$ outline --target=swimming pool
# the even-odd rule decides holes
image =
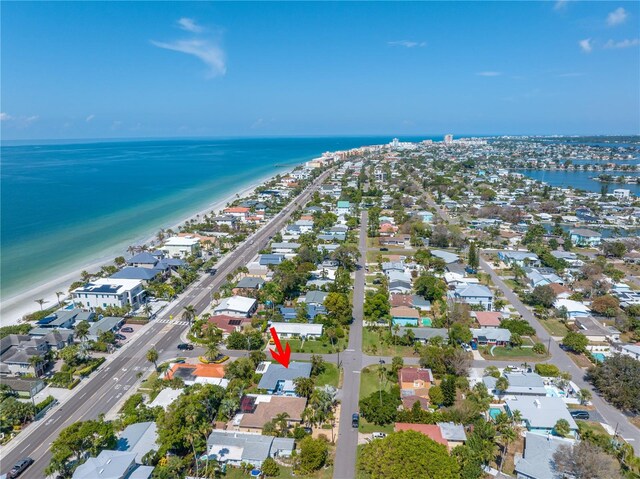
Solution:
[[[500,408],[490,408],[489,410],[489,414],[491,417],[491,418],[495,420],[498,415],[504,411]]]
[[[592,353],[592,355],[597,362],[605,362],[603,361],[607,358],[606,357],[603,353]]]

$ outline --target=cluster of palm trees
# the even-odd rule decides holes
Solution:
[[[515,410],[509,415],[504,412],[500,412],[495,418],[495,424],[497,435],[497,440],[501,447],[500,461],[499,470],[502,471],[508,452],[509,445],[513,443],[520,435],[522,428],[522,416],[519,410]]]

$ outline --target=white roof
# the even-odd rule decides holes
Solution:
[[[127,279],[105,278],[101,278],[91,282],[94,284],[103,285],[108,285],[119,286],[123,287],[127,292],[135,288],[143,282],[137,279]]]
[[[308,323],[297,323],[279,322],[275,322],[270,325],[275,328],[278,334],[287,334],[310,335],[322,335],[323,326],[322,324]]]
[[[165,241],[165,246],[192,246],[200,242],[199,238],[196,238],[188,236],[183,237],[175,236],[170,238]]]
[[[223,311],[227,310],[240,312],[244,313],[248,313],[252,308],[256,301],[254,298],[250,298],[236,295],[231,297],[224,298],[220,303],[214,310],[214,312]]]
[[[582,303],[577,301],[566,299],[557,299],[554,303],[554,307],[557,309],[564,307],[566,308],[568,312],[578,312],[588,314],[590,309]]]
[[[152,402],[148,406],[151,408],[159,406],[166,410],[166,408],[178,398],[182,394],[183,390],[181,389],[164,388],[160,392]]]

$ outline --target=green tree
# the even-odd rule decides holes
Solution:
[[[152,348],[147,351],[146,355],[146,359],[150,362],[154,364],[154,368],[157,370],[158,369],[157,362],[157,361],[159,357],[158,351],[154,348]]]
[[[547,308],[551,308],[556,300],[556,295],[553,290],[549,285],[539,285],[534,288],[531,294],[531,302],[535,305],[541,305]]]
[[[579,400],[582,405],[586,405],[591,400],[592,396],[592,393],[587,389],[583,388],[579,390],[577,395]]]
[[[390,434],[385,438],[368,443],[363,447],[359,466],[373,479],[407,479],[419,477],[425,479],[456,479],[460,478],[458,462],[448,454],[446,446],[439,444],[421,433],[414,431],[403,431]]]
[[[327,310],[327,316],[337,324],[346,325],[350,323],[352,319],[352,311],[348,296],[344,293],[332,292],[325,297],[324,305]]]
[[[196,317],[196,311],[195,306],[191,305],[186,305],[188,306],[184,306],[182,315],[183,319],[187,321],[190,325]]]
[[[222,341],[222,331],[213,324],[208,324],[206,328],[204,328],[204,340],[206,347],[205,355],[208,360],[215,360],[219,353],[219,346]]]
[[[554,432],[558,435],[562,437],[565,437],[569,435],[571,431],[570,426],[567,420],[565,419],[559,419],[556,423],[554,427]]]
[[[280,468],[273,458],[269,457],[262,462],[261,470],[264,475],[268,477],[275,477],[279,476],[280,472]]]
[[[314,439],[308,436],[303,439],[299,442],[300,454],[296,457],[295,470],[303,474],[309,474],[321,468],[326,462],[328,455],[328,446],[326,441],[322,439]]]
[[[447,407],[451,406],[455,403],[456,397],[456,380],[455,376],[451,375],[447,375],[441,382],[440,386],[443,394],[443,405]]]
[[[430,401],[432,405],[439,406],[444,403],[444,395],[441,387],[437,385],[432,385],[428,392]]]
[[[470,267],[477,270],[479,266],[479,258],[476,245],[475,242],[471,242],[470,247],[469,245],[468,263]]]
[[[397,409],[400,404],[399,392],[395,386],[391,392],[382,390],[371,393],[370,395],[360,400],[359,405],[360,412],[363,418],[372,423],[379,425],[384,425],[389,424],[395,421],[397,413]]]
[[[443,280],[430,274],[423,274],[414,281],[414,288],[419,295],[430,301],[434,301],[442,299],[446,291],[446,285]]]
[[[470,343],[473,337],[471,331],[469,327],[463,324],[459,323],[455,323],[450,326],[449,332],[449,336],[451,341],[455,343],[457,342],[462,343]]]
[[[294,379],[294,385],[295,391],[297,396],[309,398],[313,393],[315,385],[313,378],[301,377]]]
[[[566,335],[562,341],[563,345],[570,350],[578,354],[586,352],[586,348],[588,344],[588,340],[587,337],[579,333],[571,331]]]
[[[614,355],[588,371],[587,377],[592,383],[598,392],[619,409],[630,412],[635,414],[640,413],[640,362],[628,356],[618,355]]]

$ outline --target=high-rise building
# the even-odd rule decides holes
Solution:
[[[451,134],[446,134],[444,137],[444,142],[445,144],[449,144],[453,142],[453,135]]]

